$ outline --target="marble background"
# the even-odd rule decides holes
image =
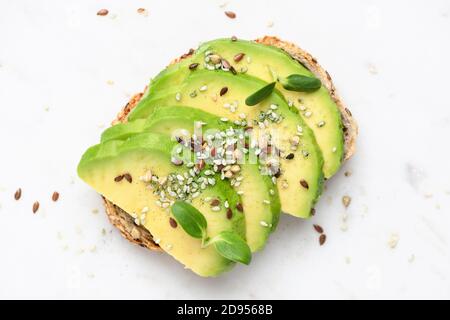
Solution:
[[[0,298],[250,298],[345,299],[384,298],[450,298],[450,179],[449,166],[450,111],[448,74],[450,70],[450,2],[446,0],[419,0],[267,1],[224,1],[204,0],[180,1],[74,1],[0,1],[0,138],[2,147],[0,161]],[[315,55],[331,74],[339,91],[360,125],[357,153],[328,184],[313,219],[304,222],[284,215],[279,227],[264,252],[255,255],[251,267],[239,266],[218,279],[202,279],[185,270],[166,255],[152,253],[126,242],[108,223],[98,196],[76,177],[76,164],[86,147],[96,142],[100,133],[133,93],[140,91],[150,79],[172,59],[204,40],[234,35],[250,39],[268,34],[295,42]],[[322,225],[328,237],[324,246],[320,247],[313,223]],[[346,210],[340,201],[345,194],[351,197],[351,205]],[[39,212],[33,216],[31,208],[36,199],[42,204]],[[23,191],[22,199],[16,202],[12,196],[19,186]],[[61,193],[60,201],[53,203],[50,198],[55,189]],[[100,17],[95,14],[102,7],[110,10],[109,16]],[[225,10],[235,11],[237,18],[232,20],[223,15]],[[140,6],[148,9],[148,16],[135,12]]]

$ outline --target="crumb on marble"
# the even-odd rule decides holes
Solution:
[[[399,240],[399,235],[396,233],[392,233],[389,238],[388,243],[389,248],[394,249],[397,247]]]
[[[351,198],[350,196],[346,195],[345,194],[342,198],[342,203],[346,209],[347,208],[348,208],[350,204],[352,199]]]
[[[371,75],[376,75],[378,74],[378,70],[376,66],[374,64],[370,63],[368,63],[367,66],[368,70]]]
[[[148,15],[148,10],[144,8],[138,8],[137,11],[137,13],[145,17],[149,16]]]

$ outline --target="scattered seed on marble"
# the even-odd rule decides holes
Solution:
[[[230,11],[225,11],[225,15],[229,18],[231,19],[235,19],[236,18],[236,14],[234,12]]]
[[[33,205],[32,210],[34,214],[38,211],[40,206],[39,202],[36,201]]]
[[[106,9],[100,9],[97,13],[98,16],[104,16],[108,15],[109,11]]]
[[[346,195],[342,197],[342,202],[345,208],[346,208],[350,205],[351,201],[351,197]]]
[[[52,195],[52,201],[56,202],[57,200],[58,202],[59,196],[60,196],[58,192],[55,191]]]
[[[326,240],[326,236],[325,234],[321,234],[319,238],[319,243],[321,247],[325,242]]]
[[[19,200],[21,198],[22,192],[21,188],[17,189],[17,190],[14,195],[14,199],[17,200]]]
[[[313,226],[316,232],[321,233],[319,234],[323,234],[323,229],[320,225],[314,224]]]

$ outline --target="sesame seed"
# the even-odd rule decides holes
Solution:
[[[333,146],[332,151],[334,154],[337,150],[337,148],[335,147],[334,148]]]
[[[198,89],[202,92],[206,91],[208,88],[206,85],[203,86]]]
[[[220,206],[213,206],[215,207],[211,207],[211,210],[215,212],[217,212],[221,210]]]
[[[260,223],[261,226],[265,227],[269,227],[269,224],[265,221],[261,220]]]
[[[305,117],[309,118],[312,114],[312,112],[310,111],[306,111],[304,114]]]
[[[268,204],[272,203],[268,200],[263,200],[263,203],[268,205]]]
[[[317,125],[319,128],[325,126],[326,122],[325,124],[325,121],[319,121],[321,122],[317,123]]]
[[[177,92],[179,93],[176,93],[175,97],[176,101],[181,101],[181,93]]]

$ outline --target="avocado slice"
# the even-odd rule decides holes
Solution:
[[[284,77],[294,74],[309,76],[314,76],[312,72],[281,49],[257,43],[252,41],[223,39],[203,43],[194,55],[166,68],[152,81],[144,98],[140,104],[144,105],[146,99],[152,99],[156,98],[169,87],[179,84],[191,73],[198,72],[189,69],[189,64],[198,63],[197,69],[203,69],[207,67],[205,63],[206,56],[212,56],[224,58],[233,65],[235,70],[261,79],[268,82],[274,81],[273,74]],[[326,178],[333,176],[341,166],[344,155],[344,135],[341,115],[337,106],[327,89],[323,86],[318,90],[310,93],[285,90],[278,82],[277,87],[289,103],[298,108],[303,119],[315,134],[316,140],[322,152],[324,160],[323,172]],[[236,55],[241,53],[245,55],[237,63],[234,59]],[[211,67],[210,60],[207,66]],[[138,105],[137,110],[142,106]]]
[[[236,190],[241,193],[242,204],[245,215],[246,233],[246,241],[253,253],[263,248],[271,232],[274,231],[279,219],[280,211],[280,201],[277,188],[273,186],[272,182],[269,176],[260,174],[258,164],[252,164],[247,162],[240,164],[239,181],[239,185],[234,184]],[[141,131],[158,133],[180,137],[177,132],[181,132],[185,131],[189,133],[188,140],[199,127],[199,123],[203,132],[224,132],[231,127],[212,114],[194,108],[178,106],[157,108],[154,113],[146,120],[138,120],[131,122],[114,126],[105,130],[102,136],[102,142],[114,139],[123,139],[137,133],[136,128],[141,127]]]
[[[135,223],[147,228],[161,248],[194,272],[202,276],[215,276],[230,269],[234,263],[218,254],[212,246],[201,248],[201,241],[190,236],[178,225],[171,219],[170,205],[173,200],[168,192],[175,192],[177,185],[188,185],[192,189],[194,185],[188,182],[189,172],[184,165],[175,165],[172,160],[174,151],[178,154],[179,145],[165,135],[154,133],[144,133],[132,137],[125,141],[112,140],[89,148],[83,156],[78,167],[78,173],[81,178],[106,198],[130,214],[135,218]],[[213,237],[223,231],[231,231],[245,238],[245,223],[243,214],[236,208],[241,201],[239,196],[231,186],[218,177],[214,177],[214,183],[210,183],[203,189],[199,188],[198,194],[191,194],[191,198],[186,194],[182,192],[177,195],[191,202],[205,217],[208,223],[207,230],[208,236]],[[222,205],[212,208],[209,199],[218,199],[222,204],[227,200],[233,215],[227,217],[227,209]],[[190,152],[187,148],[183,153],[182,159],[186,162],[191,158]],[[193,178],[194,182],[199,179],[201,173]],[[170,191],[166,186],[171,186]],[[160,191],[164,190],[165,195]]]
[[[162,90],[154,97],[150,94],[130,113],[130,118],[135,120],[149,117],[157,107],[162,107],[177,104],[193,107],[218,116],[225,122],[243,122],[244,118],[247,125],[252,125],[256,135],[262,135],[267,126],[276,132],[278,140],[277,147],[282,150],[280,162],[282,172],[276,172],[276,176],[272,176],[273,181],[277,184],[280,195],[282,210],[295,216],[305,218],[309,217],[312,209],[322,190],[323,176],[322,170],[323,160],[321,152],[317,144],[313,133],[298,114],[297,109],[290,107],[279,91],[274,91],[267,99],[252,107],[245,105],[246,98],[267,84],[262,80],[246,75],[234,75],[230,72],[221,71],[198,70],[191,72],[177,87],[178,73],[174,72],[175,82],[172,86],[169,79],[164,79],[168,89]],[[228,92],[223,95],[218,94],[226,87]],[[184,68],[180,68],[180,72],[184,73]]]

